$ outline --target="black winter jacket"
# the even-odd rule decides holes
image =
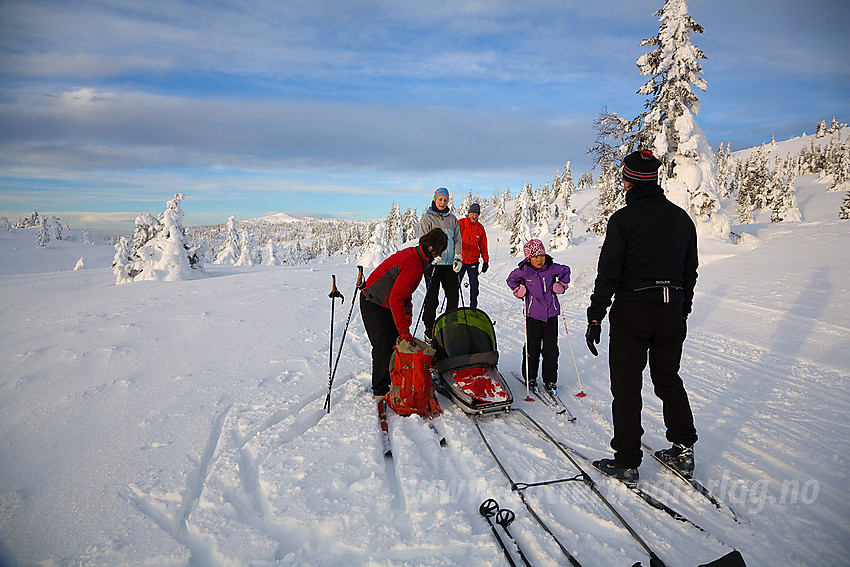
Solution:
[[[661,187],[656,184],[637,184],[626,192],[626,206],[613,214],[608,221],[607,231],[600,255],[594,289],[587,313],[589,321],[602,321],[615,293],[616,298],[651,302],[682,303],[683,318],[691,312],[698,265],[696,228],[689,214],[666,198]]]

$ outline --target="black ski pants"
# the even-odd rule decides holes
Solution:
[[[426,330],[433,329],[438,305],[438,297],[440,286],[444,291],[446,298],[446,312],[457,309],[459,297],[459,287],[457,275],[451,265],[437,265],[426,268],[425,276],[427,288],[423,309],[423,322]]]
[[[468,274],[470,294],[469,307],[477,308],[477,300],[479,293],[479,261],[471,264],[463,263],[461,269],[458,273],[458,278],[459,284],[461,284],[465,274]]]
[[[526,363],[531,371],[528,375],[529,383],[536,383],[540,366],[540,359],[542,353],[542,376],[544,384],[557,384],[559,348],[558,343],[558,319],[556,315],[544,322],[530,317],[526,317],[526,331],[528,350],[523,349],[523,377],[526,377]]]
[[[615,300],[610,312],[610,333],[609,356],[614,434],[611,445],[615,452],[614,458],[618,465],[628,468],[636,468],[642,460],[641,438],[644,431],[641,425],[642,390],[642,375],[648,361],[655,394],[662,400],[667,440],[689,446],[698,441],[689,400],[679,373],[684,331],[681,303],[654,303],[637,301]]]
[[[360,297],[360,311],[366,332],[372,346],[372,389],[374,395],[382,395],[388,392],[391,384],[391,378],[389,366],[393,348],[399,336],[392,314],[391,310],[367,300],[361,292]]]

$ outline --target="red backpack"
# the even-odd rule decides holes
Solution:
[[[404,416],[416,414],[431,418],[443,413],[435,396],[431,375],[431,361],[436,351],[421,340],[415,338],[413,343],[399,339],[394,347],[390,362],[390,370],[392,378],[392,384],[389,392],[384,398],[389,406],[398,414]]]

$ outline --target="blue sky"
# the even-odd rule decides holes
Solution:
[[[448,186],[459,199],[470,190],[483,196],[549,180],[569,161],[575,179],[590,167],[587,150],[594,142],[593,120],[604,107],[631,118],[641,112],[645,98],[635,92],[645,82],[634,61],[649,49],[638,44],[657,33],[663,0],[547,1],[262,0],[156,1],[0,0],[0,214],[14,220],[33,210],[58,215],[75,227],[129,231],[136,214],[161,211],[173,193],[183,192],[187,225],[221,223],[231,214],[242,220],[277,212],[359,219],[384,217],[394,202],[423,211],[437,186]],[[706,29],[693,41],[709,58],[702,63],[707,84],[697,120],[711,143],[730,142],[733,150],[813,132],[818,120],[850,122],[849,3],[842,0],[689,0],[690,15]]]

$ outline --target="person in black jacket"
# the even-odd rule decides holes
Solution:
[[[661,164],[648,149],[630,154],[624,159],[623,176],[626,193],[626,206],[611,215],[600,255],[594,289],[588,311],[587,344],[592,354],[599,355],[595,346],[600,340],[602,322],[610,305],[609,361],[614,431],[611,446],[614,450],[614,458],[595,461],[594,466],[602,472],[631,484],[638,481],[638,467],[642,461],[641,392],[643,371],[649,361],[650,373],[656,395],[662,400],[666,435],[673,447],[656,453],[660,458],[690,476],[693,470],[693,445],[698,440],[692,412],[679,370],[682,348],[686,333],[686,319],[691,311],[698,266],[696,229],[688,213],[667,199],[657,181],[657,171]]]

